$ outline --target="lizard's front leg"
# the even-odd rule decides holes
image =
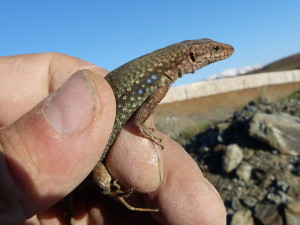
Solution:
[[[153,112],[158,103],[163,99],[170,87],[172,82],[168,79],[166,79],[163,86],[157,89],[157,91],[151,94],[147,99],[136,112],[134,120],[134,123],[139,130],[143,136],[147,138],[164,148],[164,147],[161,143],[162,139],[156,136],[154,127],[150,127],[145,124],[146,121]]]

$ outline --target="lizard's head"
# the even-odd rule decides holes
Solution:
[[[234,51],[233,47],[229,45],[213,41],[214,40],[206,39],[201,39],[197,40],[193,40],[185,41],[181,42],[185,45],[188,50],[188,61],[187,65],[183,65],[183,68],[181,68],[183,73],[192,73],[197,70],[207,65],[224,59],[232,55]]]

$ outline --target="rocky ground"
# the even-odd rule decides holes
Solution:
[[[214,184],[221,194],[226,206],[228,214],[228,224],[235,225],[265,225],[269,224],[276,225],[293,225],[300,224],[300,102],[299,98],[291,100],[289,99],[279,102],[252,101],[242,109],[235,112],[232,117],[213,126],[200,134],[189,140],[185,147],[197,162],[207,178]]]

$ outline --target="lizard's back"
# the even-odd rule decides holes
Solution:
[[[117,108],[116,115],[116,119],[110,139],[105,150],[108,150],[124,125],[130,117],[146,100],[150,94],[155,92],[163,83],[165,78],[164,73],[177,67],[182,59],[182,54],[186,54],[188,50],[183,43],[178,43],[172,45],[137,58],[121,66],[109,73],[105,78],[112,88],[115,95]]]
[[[183,76],[184,74],[191,73],[211,63],[221,60],[230,56],[233,52],[233,48],[229,45],[216,42],[209,39],[201,39],[197,40],[193,40],[180,42],[155,51],[135,59],[119,67],[108,74],[105,78],[112,88],[115,95],[117,108],[115,123],[109,140],[100,161],[104,159],[109,149],[122,128],[132,114],[138,110],[147,100],[150,95],[159,92],[159,88],[166,87],[160,97],[163,97],[171,84],[173,82],[179,77]],[[157,104],[161,99],[161,98],[155,103]]]

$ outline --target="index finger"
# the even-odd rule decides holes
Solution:
[[[164,137],[164,141],[165,149],[162,151],[163,157],[164,178],[161,184],[157,190],[149,195],[149,200],[157,202],[161,212],[152,215],[164,224],[182,224],[180,225],[199,224],[208,225],[213,224],[217,225],[226,224],[226,211],[220,196],[213,186],[203,175],[198,166],[182,147],[177,143],[168,137]]]

